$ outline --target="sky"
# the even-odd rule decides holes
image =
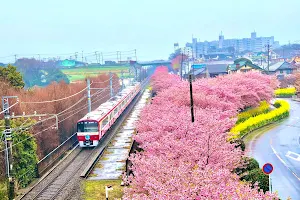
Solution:
[[[31,57],[35,54],[48,54],[40,57],[51,57],[78,52],[86,54],[94,51],[105,52],[127,51],[136,49],[138,60],[146,61],[160,59],[167,59],[170,53],[174,52],[174,43],[178,42],[180,46],[184,46],[186,42],[191,42],[193,36],[203,41],[217,40],[221,30],[226,39],[250,37],[250,33],[255,30],[258,36],[272,36],[283,45],[300,39],[300,23],[299,16],[300,0],[294,0],[210,0],[206,1],[198,0],[86,0],[14,0],[8,1],[0,0],[0,62],[14,59],[13,55],[17,54],[18,57]],[[113,53],[104,57],[104,59],[116,59],[118,53]],[[123,58],[134,56],[129,51]],[[96,59],[90,55],[89,59]]]

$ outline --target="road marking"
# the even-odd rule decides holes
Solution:
[[[294,160],[299,161],[300,161],[300,155],[296,153],[289,151],[288,151],[286,155],[288,157]]]
[[[270,141],[270,145],[273,151],[276,156],[287,168],[300,182],[300,177],[298,177],[298,175],[293,172],[288,166],[286,163],[279,155],[276,151],[271,144],[272,142],[272,138]]]

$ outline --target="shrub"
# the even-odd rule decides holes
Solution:
[[[253,117],[261,114],[266,113],[270,111],[269,103],[265,101],[262,101],[260,104],[260,106],[256,108],[252,108],[243,112],[242,112],[238,115],[238,119],[236,123],[237,124],[238,124],[245,121],[251,117]]]
[[[241,177],[241,180],[246,180],[244,181],[251,182],[252,184],[253,187],[255,183],[258,183],[259,188],[263,190],[264,192],[269,191],[269,179],[268,175],[264,174],[260,168],[255,168],[250,171],[244,176]]]
[[[291,97],[296,94],[296,88],[294,87],[290,87],[292,88],[287,88],[279,89],[275,90],[275,93],[276,97]]]
[[[284,118],[288,116],[289,114],[290,107],[287,101],[281,100],[277,100],[274,104],[277,108],[267,113],[263,114],[253,117],[248,118],[247,120],[242,123],[238,124],[232,128],[230,132],[232,133],[230,137],[232,139],[234,139],[239,138],[243,136],[247,133],[252,131],[263,126],[272,122],[274,122]]]

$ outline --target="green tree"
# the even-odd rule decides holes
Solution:
[[[245,175],[244,174],[254,169],[255,169],[259,168],[259,164],[254,158],[244,157],[242,161],[243,162],[243,166],[239,167],[235,169],[234,170],[235,173],[241,177]]]
[[[263,173],[261,168],[259,167],[259,163],[253,158],[245,157],[244,156],[243,161],[246,164],[242,167],[239,167],[235,169],[234,168],[234,173],[235,173],[240,176],[240,180],[244,181],[251,182],[252,186],[257,182],[260,189],[261,189],[265,192],[269,190],[269,182],[268,176]]]
[[[25,84],[23,80],[22,75],[21,73],[17,71],[17,68],[11,65],[6,66],[8,67],[0,67],[0,80],[6,81],[7,82],[14,87],[20,89],[24,88]]]
[[[27,129],[26,127],[30,128],[29,127],[36,121],[29,119],[18,118],[18,119],[11,120],[11,128],[16,130],[12,133],[13,139],[13,143],[15,144],[13,148],[14,164],[14,171],[17,182],[19,187],[24,187],[28,185],[36,176],[36,168],[38,160],[37,151],[37,146],[35,138],[31,136],[33,135]],[[0,126],[4,126],[4,120],[0,120]],[[0,131],[2,138],[3,136],[2,134],[3,128],[1,128]],[[2,145],[2,150],[4,147]]]
[[[237,139],[235,140],[234,140],[230,142],[231,144],[234,143],[235,144],[235,148],[241,148],[242,151],[245,151],[245,144],[243,140],[241,139]]]
[[[252,183],[252,185],[253,185],[257,182],[260,189],[262,189],[264,192],[269,191],[269,179],[268,175],[264,174],[260,168],[256,168],[248,172],[245,176],[241,177],[241,180],[244,180]]]

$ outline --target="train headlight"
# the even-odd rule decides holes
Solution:
[[[90,140],[90,135],[85,135],[85,139],[88,140]]]

